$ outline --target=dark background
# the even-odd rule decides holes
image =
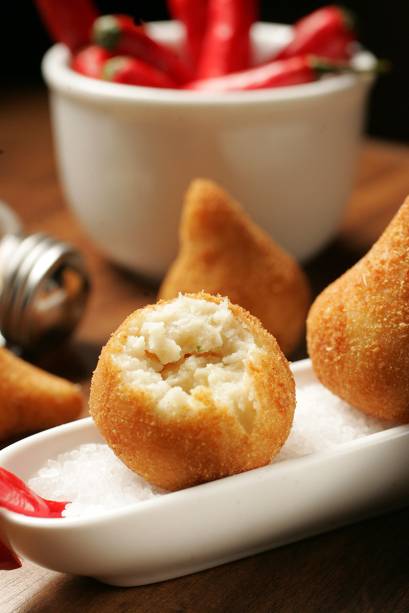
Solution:
[[[349,0],[343,5],[354,12],[357,18],[359,37],[362,43],[379,57],[389,59],[392,65],[390,73],[380,78],[371,97],[369,118],[367,129],[370,134],[380,137],[409,142],[409,0]],[[1,25],[0,46],[1,88],[6,91],[18,87],[32,87],[41,84],[40,63],[43,54],[51,43],[37,15],[33,3],[29,0],[3,0],[0,4],[0,21]],[[168,15],[165,0],[100,0],[96,2],[102,12],[128,13],[142,20],[166,19]],[[263,0],[261,4],[261,20],[290,23],[326,3],[308,0],[291,1],[287,0]]]

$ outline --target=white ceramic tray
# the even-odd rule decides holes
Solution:
[[[307,537],[386,510],[402,506],[409,502],[409,426],[399,426],[341,445],[334,450],[316,453],[302,458],[287,460],[262,468],[146,501],[93,518],[52,519],[37,519],[0,511],[0,530],[22,556],[50,569],[74,574],[91,576],[113,585],[130,586],[155,582],[195,572]],[[49,458],[84,443],[101,441],[90,417],[27,438],[0,452],[0,464],[26,480]],[[314,381],[310,361],[294,363],[293,370],[299,387]]]

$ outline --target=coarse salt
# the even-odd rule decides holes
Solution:
[[[70,501],[63,512],[64,517],[75,517],[99,514],[109,510],[125,506],[152,498],[163,492],[147,483],[144,479],[126,467],[105,443],[88,443],[72,450],[58,455],[56,459],[50,459],[28,482],[29,486],[42,497],[55,500]]]
[[[299,457],[321,451],[331,449],[344,443],[387,429],[390,425],[353,408],[329,391],[318,382],[313,382],[297,388],[297,403],[291,432],[283,448],[273,461],[277,461]]]
[[[130,470],[120,461],[106,444],[89,443],[61,454],[55,459],[50,459],[29,481],[29,486],[40,495],[50,499],[71,501],[62,514],[66,517],[76,517],[93,515],[146,500],[165,493],[151,485]],[[291,432],[283,448],[273,461],[277,462],[306,455],[333,448],[349,441],[386,429],[388,425],[377,419],[370,417],[351,407],[327,390],[319,383],[311,383],[297,388],[297,406]]]

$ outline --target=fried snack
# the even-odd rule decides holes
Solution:
[[[334,393],[355,407],[373,416],[394,422],[409,422],[409,416],[409,295],[409,197],[407,199],[380,238],[360,261],[322,292],[312,306],[307,323],[308,348],[316,374],[321,382]]]
[[[180,228],[180,252],[164,280],[158,298],[167,299],[177,296],[179,292],[197,292],[203,290],[209,293],[225,295],[234,303],[238,304],[260,319],[265,328],[276,338],[282,350],[288,355],[296,347],[304,330],[310,299],[310,291],[306,277],[294,259],[280,247],[246,215],[242,209],[218,185],[206,180],[194,180],[187,193]]]
[[[0,348],[0,441],[13,437],[41,430],[70,421],[78,417],[83,405],[83,399],[79,387],[59,377],[50,374],[32,365],[17,357],[5,348]]]
[[[294,381],[288,363],[275,340],[262,326],[259,321],[240,307],[229,303],[228,299],[200,293],[182,296],[137,310],[126,319],[103,349],[92,380],[90,398],[90,411],[101,433],[119,458],[130,468],[155,485],[172,491],[268,464],[287,438],[292,423],[295,401]]]

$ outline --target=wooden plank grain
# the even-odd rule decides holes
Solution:
[[[368,176],[361,172],[356,187],[347,207],[340,233],[342,239],[358,249],[365,250],[376,240],[409,193],[409,154],[407,149],[400,146],[382,145],[378,143],[372,143],[364,148],[361,160],[361,169],[365,170],[373,165],[376,170]],[[373,161],[373,155],[376,151],[378,157]],[[385,166],[379,163],[385,158]]]
[[[108,587],[90,579],[59,574],[25,562],[22,569],[0,573],[0,613],[57,612],[83,611],[93,613],[140,611],[166,612],[249,611],[370,613],[385,612],[403,613],[409,610],[408,556],[409,524],[405,510],[187,577],[154,585],[128,589]],[[3,101],[0,117],[0,197],[11,203],[23,218],[28,231],[45,231],[77,245],[85,254],[93,281],[93,293],[85,316],[73,341],[55,354],[44,357],[38,362],[53,371],[82,383],[85,393],[101,346],[112,331],[130,311],[154,299],[156,288],[106,262],[97,251],[66,207],[57,179],[45,92],[14,93]],[[409,191],[409,149],[399,145],[370,141],[363,146],[356,186],[346,210],[339,236],[320,254],[308,263],[307,270],[316,293],[358,259],[379,235]],[[300,348],[299,357],[305,355],[305,348]]]

